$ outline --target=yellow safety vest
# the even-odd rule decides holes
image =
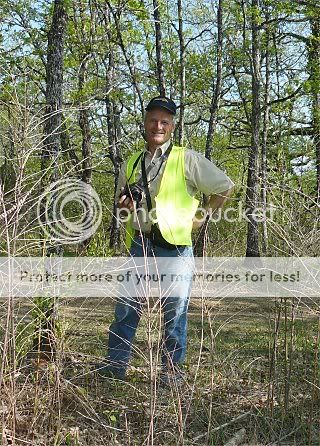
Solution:
[[[163,238],[168,242],[174,245],[181,245],[192,246],[191,234],[193,222],[192,221],[198,207],[199,201],[188,194],[185,177],[185,160],[184,162],[185,151],[183,147],[173,146],[167,160],[163,175],[161,181],[159,191],[155,198],[156,206],[156,219]],[[127,180],[131,184],[136,181],[136,173],[137,167],[133,170],[135,162],[141,154],[141,151],[136,153],[128,160],[126,174]],[[126,248],[130,248],[135,231],[132,225],[132,214],[126,226]]]

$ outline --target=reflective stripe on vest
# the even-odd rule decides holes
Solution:
[[[165,166],[158,194],[155,198],[156,206],[156,220],[162,235],[167,242],[177,245],[183,245],[192,246],[191,234],[192,228],[192,221],[198,206],[199,201],[188,194],[185,177],[184,147],[173,146]],[[126,226],[127,233],[126,236],[126,248],[130,248],[134,232],[132,225],[132,219],[131,217]],[[131,175],[134,163],[141,152],[135,154],[129,159],[127,167],[127,179]],[[130,184],[135,181],[135,171],[130,178]]]

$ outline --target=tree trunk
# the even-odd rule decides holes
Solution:
[[[251,146],[249,152],[248,171],[246,205],[246,212],[248,220],[247,242],[246,257],[257,257],[260,255],[259,250],[259,243],[258,222],[254,215],[254,212],[258,204],[258,158],[260,147],[260,122],[261,116],[260,101],[261,79],[260,52],[259,9],[259,0],[252,0],[252,13],[251,17],[252,27],[251,71],[252,85],[252,99],[251,122]]]
[[[261,203],[263,211],[265,217],[262,223],[262,246],[261,246],[263,255],[267,255],[268,243],[268,232],[266,216],[267,204],[267,152],[268,130],[269,125],[270,103],[270,52],[269,45],[270,39],[269,30],[267,30],[266,35],[266,43],[265,74],[264,108],[263,125],[262,136],[261,159],[260,169],[261,181]],[[266,16],[266,20],[270,19],[268,13]]]
[[[211,156],[213,148],[213,139],[217,124],[217,117],[218,113],[221,94],[222,80],[222,68],[223,60],[222,62],[223,50],[223,0],[219,0],[217,15],[218,36],[217,47],[217,53],[216,74],[213,78],[213,93],[211,101],[210,110],[210,114],[208,130],[207,134],[205,151],[205,155],[207,159],[211,160]]]
[[[105,101],[107,116],[108,150],[108,154],[114,169],[114,188],[112,208],[112,214],[110,228],[110,233],[109,248],[117,250],[120,246],[120,228],[116,213],[117,209],[117,197],[115,197],[119,177],[121,158],[120,148],[118,138],[117,120],[116,116],[117,110],[113,99],[110,94],[112,90],[115,77],[115,69],[114,50],[112,42],[112,36],[110,32],[110,11],[107,5],[103,12],[107,38],[108,40],[107,46],[108,54],[104,62],[106,70],[105,90],[106,92]]]
[[[91,132],[89,120],[89,114],[87,106],[83,101],[84,97],[84,88],[86,79],[88,60],[89,62],[89,55],[85,55],[80,64],[78,84],[80,97],[79,112],[79,124],[82,136],[82,147],[81,178],[84,183],[91,184],[92,180],[92,159],[91,136]],[[84,221],[89,222],[92,217],[91,213],[92,211],[92,201],[90,197],[86,196],[82,203],[85,215],[83,217]],[[92,236],[91,236],[80,242],[79,249],[79,253],[84,254],[90,243]]]
[[[67,14],[64,0],[55,0],[51,26],[48,35],[47,60],[46,69],[46,120],[44,129],[45,137],[45,141],[42,153],[41,163],[42,167],[42,187],[43,191],[49,185],[58,180],[59,173],[58,168],[61,145],[61,122],[63,94],[63,69],[64,41],[67,19]],[[41,302],[38,331],[35,335],[34,342],[34,349],[48,359],[52,359],[56,350],[55,341],[55,297],[49,297]],[[63,250],[61,244],[49,242],[49,247],[44,244],[44,252],[47,256],[56,255],[62,255]],[[54,190],[48,204],[49,208],[47,213],[52,214],[52,210],[56,199]],[[45,215],[45,209],[41,209],[41,214],[44,224],[46,224]]]
[[[114,11],[109,1],[106,1],[106,6],[107,4],[109,10],[113,17],[116,28],[118,43],[120,47],[124,57],[130,73],[133,85],[137,93],[139,100],[142,115],[144,115],[144,103],[143,98],[140,87],[138,82],[136,73],[134,65],[131,60],[131,59],[127,53],[126,46],[122,36],[119,13]]]
[[[213,147],[213,139],[217,124],[217,119],[221,96],[222,78],[223,56],[223,37],[224,39],[223,30],[223,4],[224,0],[219,0],[217,15],[217,24],[218,28],[217,43],[217,50],[216,73],[213,77],[213,81],[212,85],[213,91],[210,107],[210,114],[205,150],[205,155],[207,159],[211,160],[211,158]],[[196,241],[195,252],[197,256],[203,256],[205,251],[205,240],[207,232],[207,224],[205,223],[200,230]],[[203,196],[203,203],[205,200]]]
[[[90,184],[92,179],[92,161],[91,138],[91,133],[89,121],[89,115],[88,110],[86,106],[83,102],[80,102],[79,107],[79,125],[81,130],[82,138],[82,173],[81,178],[85,183]],[[79,94],[82,95],[86,76],[88,60],[88,56],[85,56],[85,59],[81,63],[79,71]]]
[[[78,157],[74,148],[71,143],[68,129],[66,123],[65,117],[62,114],[61,137],[61,146],[63,161],[65,167],[65,171],[74,174],[79,175],[80,167],[80,161]]]
[[[312,113],[313,137],[315,149],[316,161],[316,198],[318,203],[320,203],[320,16],[319,9],[315,8],[313,15],[310,19],[311,29],[312,33],[309,42],[309,66],[312,101]]]
[[[184,145],[183,144],[184,134],[184,118],[185,108],[186,86],[186,78],[185,55],[185,46],[183,25],[182,8],[182,0],[178,0],[178,16],[179,26],[178,30],[180,53],[180,111],[178,129],[178,141],[180,146]]]
[[[48,35],[47,61],[46,70],[46,119],[44,131],[46,136],[42,154],[42,169],[46,179],[50,178],[51,182],[58,180],[58,164],[61,142],[61,113],[63,93],[63,61],[64,39],[67,19],[67,15],[63,0],[55,0],[53,14],[52,23]]]
[[[112,217],[110,231],[110,240],[109,244],[110,248],[115,249],[119,249],[120,245],[120,231],[119,222],[117,218],[117,197],[115,195],[117,188],[119,176],[120,168],[121,157],[120,152],[120,148],[118,143],[119,139],[119,128],[118,123],[119,117],[119,113],[115,104],[111,101],[109,96],[107,94],[106,98],[107,118],[108,134],[109,152],[109,156],[113,164],[114,170],[114,195]]]
[[[154,17],[155,27],[156,49],[157,73],[159,94],[163,96],[166,94],[165,89],[164,71],[163,67],[162,56],[162,41],[161,24],[161,20],[160,9],[158,0],[153,0]]]

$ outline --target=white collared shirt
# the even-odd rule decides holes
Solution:
[[[201,154],[193,150],[185,149],[185,174],[187,191],[191,196],[195,196],[199,192],[208,196],[221,193],[232,188],[234,184],[228,176],[212,162],[207,159]],[[166,163],[161,156],[167,149],[172,141],[169,140],[155,151],[153,155],[146,149],[146,169],[152,161],[153,166],[148,174],[148,182],[149,190],[153,207],[155,207],[155,202],[154,198],[158,193],[162,177]],[[116,196],[115,198],[117,203],[119,196],[121,187],[124,187],[126,183],[126,170],[127,162],[124,162],[121,167]],[[150,232],[151,228],[151,221],[141,221],[133,221],[133,227],[144,232]],[[139,162],[136,171],[136,180],[141,179],[141,163]],[[147,205],[145,196],[143,196],[141,203],[141,207],[145,210],[144,214],[147,214]]]

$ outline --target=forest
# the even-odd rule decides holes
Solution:
[[[317,258],[320,250],[320,10],[318,0],[69,0],[0,0],[0,266],[11,257],[113,258],[125,255],[125,231],[117,216],[116,191],[122,162],[145,146],[142,132],[146,106],[152,97],[164,95],[173,99],[178,107],[174,137],[175,144],[198,151],[222,170],[235,182],[234,192],[216,218],[192,234],[196,257],[261,258]],[[17,297],[0,292],[0,422],[3,445],[85,446],[115,445],[212,445],[216,446],[319,445],[320,413],[320,300],[313,296],[239,297],[236,288],[229,296],[208,298],[200,295],[190,301],[185,388],[159,389],[155,379],[153,359],[157,356],[158,339],[161,329],[156,302],[147,309],[138,331],[127,383],[104,382],[91,368],[106,355],[107,329],[113,317],[113,299],[109,297]],[[0,286],[4,291],[6,279],[2,271]]]

